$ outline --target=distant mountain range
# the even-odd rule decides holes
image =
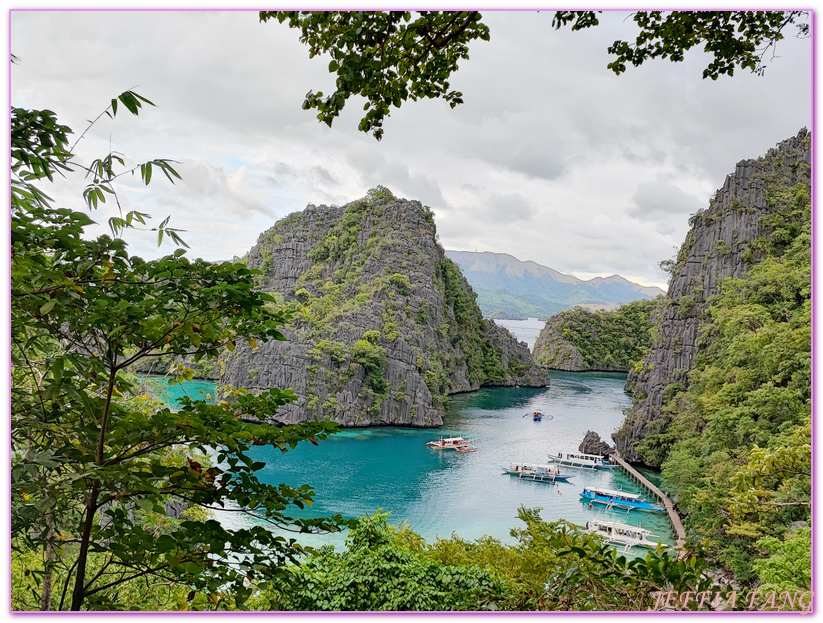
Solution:
[[[534,317],[545,319],[561,311],[579,306],[591,309],[603,309],[610,310],[630,301],[654,298],[665,293],[661,288],[642,286],[617,275],[604,278],[598,277],[584,281],[530,261],[522,261],[510,255],[501,253],[457,251],[447,250],[446,255],[460,266],[461,270],[477,295],[477,302],[484,315],[488,317],[512,319]]]

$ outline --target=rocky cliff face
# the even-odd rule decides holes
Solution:
[[[472,292],[456,265],[446,258],[437,240],[432,213],[418,202],[394,198],[385,188],[371,190],[366,198],[341,207],[309,205],[303,212],[290,215],[263,234],[247,256],[247,267],[262,270],[259,287],[295,309],[295,320],[283,331],[287,341],[240,347],[221,358],[221,382],[252,389],[293,388],[299,401],[282,408],[275,418],[280,423],[325,419],[347,426],[397,425],[441,426],[445,395],[478,389],[482,385],[548,386],[548,372],[532,364],[528,348],[505,330],[483,319]]]
[[[728,277],[740,277],[762,258],[761,251],[764,245],[774,243],[780,232],[782,198],[793,193],[797,184],[809,185],[811,156],[809,133],[804,129],[797,136],[783,142],[759,159],[741,161],[712,200],[708,208],[694,215],[691,220],[692,227],[673,265],[666,301],[657,329],[657,339],[640,368],[629,375],[626,388],[634,392],[635,402],[620,430],[613,435],[617,448],[627,460],[659,466],[665,451],[657,437],[665,428],[669,420],[664,407],[670,398],[687,385],[687,372],[692,369],[700,349],[699,328],[708,310],[710,297],[718,293],[721,282]]]
[[[533,349],[533,356],[534,360],[551,369],[567,371],[584,371],[589,369],[579,349],[573,344],[563,337],[563,321],[558,314],[548,320],[538,336]]]

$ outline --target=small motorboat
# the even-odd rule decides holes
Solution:
[[[531,416],[533,419],[533,421],[542,421],[543,417],[547,417],[550,421],[554,417],[550,415],[546,416],[540,411],[535,411],[533,412],[524,414],[523,418]]]
[[[426,443],[426,445],[435,449],[452,449],[457,450],[463,448],[470,447],[469,442],[461,437],[447,437],[441,436],[438,440],[434,440]]]

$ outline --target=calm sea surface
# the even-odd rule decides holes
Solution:
[[[584,485],[640,491],[619,469],[612,472],[573,470],[571,482],[553,484],[524,481],[503,473],[501,467],[515,461],[546,463],[548,452],[576,450],[587,430],[593,430],[606,440],[621,423],[631,399],[623,392],[624,374],[552,372],[550,389],[492,388],[450,397],[443,429],[366,428],[345,430],[315,445],[304,443],[284,454],[265,447],[253,448],[254,459],[268,463],[258,476],[267,483],[310,484],[317,494],[312,509],[294,511],[296,516],[321,516],[339,513],[349,518],[382,510],[391,512],[391,523],[407,522],[428,541],[457,534],[467,540],[489,535],[511,544],[510,529],[524,526],[517,518],[518,507],[540,507],[542,518],[550,522],[561,518],[581,525],[593,517],[604,517],[650,528],[666,543],[674,542],[664,515],[633,511],[629,514],[588,508],[578,497]],[[468,453],[430,449],[424,443],[450,432],[470,440],[479,450]],[[238,512],[218,512],[218,519],[229,527],[247,526],[257,521]],[[343,535],[300,536],[304,544],[343,544]],[[213,385],[202,381],[183,385],[193,397],[213,392]],[[536,410],[554,417],[538,422],[523,416]]]
[[[535,342],[540,332],[546,323],[535,318],[529,318],[525,320],[493,319],[495,323],[508,329],[521,341],[525,341],[531,351],[533,349]]]

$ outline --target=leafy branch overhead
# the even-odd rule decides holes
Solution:
[[[154,106],[151,101],[129,89],[111,100],[111,104],[92,121],[70,147],[68,138],[72,131],[68,126],[58,124],[54,113],[49,110],[35,111],[18,108],[11,108],[11,208],[20,207],[31,200],[44,209],[49,209],[52,199],[32,183],[43,178],[53,182],[54,172],[63,175],[82,169],[91,180],[82,193],[88,209],[96,209],[110,197],[120,206],[113,182],[122,176],[140,171],[142,181],[147,185],[151,182],[153,170],[160,169],[171,183],[182,178],[173,166],[174,161],[169,159],[156,159],[129,167],[121,154],[111,152],[85,166],[74,161],[76,147],[86,134],[104,115],[114,119],[120,102],[131,114],[137,116],[144,103]],[[125,229],[134,227],[135,222],[145,225],[148,215],[134,210],[124,215],[120,209],[120,216],[108,219],[112,234],[119,237]],[[157,227],[150,229],[158,232],[158,246],[166,233],[177,245],[188,247],[179,234],[181,230],[168,227],[169,217]]]
[[[475,40],[489,41],[489,30],[478,11],[418,11],[415,18],[410,11],[260,11],[261,22],[276,20],[301,31],[300,41],[308,45],[310,58],[324,54],[330,55],[329,72],[336,75],[335,91],[331,95],[310,91],[305,97],[303,109],[317,109],[317,118],[330,126],[353,94],[367,99],[358,130],[372,133],[379,141],[383,135],[383,122],[393,108],[400,108],[404,101],[424,98],[443,98],[453,107],[463,102],[462,93],[452,90],[449,81],[451,74],[459,69],[459,61],[469,59],[468,44]],[[617,74],[623,73],[629,65],[638,66],[653,58],[667,58],[675,62],[682,61],[687,50],[700,45],[713,58],[703,72],[703,77],[715,80],[722,74],[733,75],[736,68],[747,69],[762,75],[765,69],[764,58],[784,37],[784,30],[791,25],[796,26],[798,37],[810,36],[809,11],[637,11],[631,17],[640,30],[634,41],[615,41],[607,50],[616,57],[607,67]],[[596,11],[556,11],[552,23],[556,30],[568,25],[575,31],[597,26],[599,22]]]
[[[392,107],[399,108],[407,99],[444,98],[452,108],[463,102],[461,93],[452,89],[448,80],[462,59],[468,59],[468,43],[477,39],[489,41],[489,30],[478,11],[419,11],[416,20],[409,11],[372,12],[366,11],[335,12],[325,11],[260,11],[260,18],[263,22],[273,19],[301,30],[301,41],[309,46],[311,58],[323,54],[330,54],[329,71],[337,75],[335,92],[327,96],[320,92],[309,92],[303,104],[303,109],[317,109],[318,119],[330,126],[343,109],[348,98],[353,95],[361,95],[367,99],[358,129],[372,134],[379,140],[383,134],[382,122],[390,113]]]
[[[631,17],[640,30],[634,42],[616,40],[607,50],[617,58],[607,66],[617,74],[624,73],[628,64],[639,66],[648,59],[667,58],[674,62],[682,61],[686,51],[703,43],[705,52],[712,55],[713,59],[703,72],[703,77],[715,80],[722,74],[733,75],[735,68],[748,69],[760,75],[765,71],[763,60],[769,49],[774,50],[777,43],[784,38],[783,30],[793,23],[797,28],[797,37],[808,37],[810,33],[809,11],[637,11]],[[594,11],[557,11],[553,20],[554,27],[558,29],[570,23],[573,31],[589,28],[599,23]]]

